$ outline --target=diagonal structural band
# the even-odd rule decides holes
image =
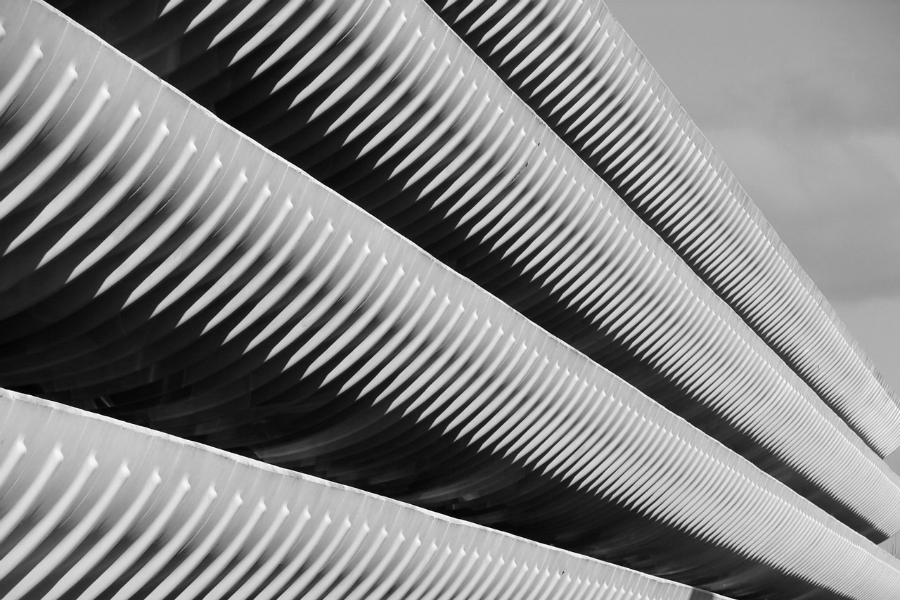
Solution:
[[[53,108],[39,139],[0,173],[2,239],[24,240],[1,260],[3,278],[18,281],[4,291],[3,306],[19,303],[25,310],[4,322],[6,357],[44,352],[49,385],[63,399],[290,467],[314,469],[324,475],[545,541],[715,588],[793,596],[819,589],[822,597],[874,598],[900,587],[900,569],[894,559],[814,505],[511,310],[301,172],[232,130],[139,67],[38,2],[6,5],[3,42],[11,43],[0,66],[40,63],[20,79],[6,77],[5,115],[30,115],[32,103]],[[37,38],[62,49],[44,61],[32,49]],[[32,117],[2,133],[13,138],[40,120]]]
[[[513,93],[419,0],[336,2],[313,0],[305,2],[233,4],[169,3],[161,13],[110,3],[100,12],[74,2],[66,7],[120,45],[265,145],[311,171],[313,175],[347,195],[549,331],[568,342],[872,539],[880,540],[900,529],[898,520],[878,521],[875,514],[889,515],[900,500],[900,481],[777,355]],[[58,379],[57,387],[72,386],[82,370],[102,370],[96,358],[82,367],[40,367],[61,358],[66,349],[46,351],[35,344],[35,353],[6,363],[7,385]],[[900,433],[900,409],[891,402],[866,407],[869,426],[857,430],[881,453],[887,447],[877,440]],[[13,238],[10,260],[18,260],[37,224]],[[68,246],[62,243],[40,260],[53,263]],[[8,316],[21,306],[9,301]]]
[[[139,598],[284,598],[407,599],[467,598],[482,600],[525,598],[536,600],[639,598],[650,600],[686,600],[719,596],[456,520],[384,498],[39,399],[0,389],[0,587],[6,600],[30,597],[129,600]]]
[[[739,183],[601,0],[564,0],[549,3],[541,0],[428,0],[440,14],[566,142],[722,297],[811,387],[884,457],[900,445],[896,417],[883,421],[899,400],[842,324],[838,316],[747,195]]]

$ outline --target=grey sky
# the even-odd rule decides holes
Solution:
[[[607,0],[607,5],[717,150],[896,391],[900,392],[900,56],[900,2],[893,0],[753,0]],[[900,468],[900,452],[889,461]]]

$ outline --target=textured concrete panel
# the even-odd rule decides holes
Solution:
[[[485,2],[481,0],[428,0],[441,15],[566,142],[723,297],[778,354],[883,457],[898,447],[897,397],[840,322],[837,315],[746,194],[734,176],[600,0],[565,0],[549,3],[536,0]]]
[[[11,140],[3,149],[21,148],[0,175],[2,239],[10,241],[3,259],[4,377],[39,382],[68,401],[273,462],[318,473],[479,522],[723,591],[795,596],[821,588],[854,597],[873,597],[898,585],[898,563],[849,528],[490,296],[291,165],[262,149],[67,20],[34,2],[6,5],[7,49],[0,63],[6,86],[3,134]],[[868,477],[863,469],[847,471],[831,462],[835,474]],[[857,488],[855,498],[872,497],[872,489]],[[895,518],[887,508],[877,519]]]
[[[875,525],[872,513],[897,503],[897,478],[871,455],[857,437],[791,368],[555,134],[423,4],[414,0],[363,2],[167,4],[163,10],[109,3],[103,11],[74,2],[66,10],[258,141],[300,165],[535,321],[689,420],[855,528],[879,541],[900,527],[900,521]],[[900,409],[891,402],[878,403],[872,393],[865,397],[867,426],[854,429],[879,452],[886,451],[885,441],[900,435]],[[527,32],[537,13],[497,10],[490,40],[511,42]],[[859,494],[863,484],[844,474],[870,471],[877,467],[864,486],[890,486],[889,496]],[[837,452],[849,461],[840,474],[830,464]],[[571,93],[571,118],[588,98]],[[846,364],[834,368],[848,376],[841,385],[855,381]],[[496,38],[507,24],[515,30]]]
[[[638,598],[650,600],[691,600],[701,591],[497,532],[387,499],[35,398],[0,390],[0,593],[8,600],[30,597],[127,600],[133,598],[255,598],[434,599],[441,598],[563,600]]]

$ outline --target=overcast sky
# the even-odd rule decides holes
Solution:
[[[900,0],[607,0],[607,5],[719,153],[892,386],[900,393]],[[899,469],[900,453],[893,454],[890,462]]]

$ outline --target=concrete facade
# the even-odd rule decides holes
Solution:
[[[601,4],[367,2],[60,3],[65,15],[39,2],[8,2],[0,15],[0,384],[585,555],[583,567],[617,575],[578,575],[596,588],[562,585],[563,573],[514,555],[481,553],[447,572],[442,595],[506,597],[519,592],[489,581],[520,581],[483,556],[503,556],[503,564],[534,564],[537,597],[603,597],[595,586],[616,586],[617,592],[682,598],[687,588],[659,583],[656,576],[736,597],[888,597],[900,583],[900,563],[875,545],[900,529],[900,481],[881,457],[900,443],[900,412],[895,399],[814,288]],[[200,561],[182,568],[188,534],[164,525],[122,535],[127,565],[104,580],[122,596],[174,597],[158,574],[177,570],[191,593],[270,597],[246,583],[273,577],[290,553],[307,551],[289,543],[236,542],[228,559],[228,534],[203,546],[212,562],[245,567],[231,584],[204,583]],[[422,573],[445,573],[430,559],[352,550],[323,558],[334,575],[309,574],[301,565],[274,593],[362,597],[374,589],[430,594]],[[46,551],[44,542],[7,544],[11,567],[4,585],[23,590],[34,566],[23,559]],[[28,476],[16,476],[0,510],[38,515],[48,504],[28,495]],[[81,454],[111,425],[65,409]],[[21,538],[54,540],[66,507],[50,521],[22,520]],[[208,497],[208,512],[225,511],[231,492]],[[613,583],[620,572],[603,560],[634,569],[628,587]],[[505,534],[484,534],[499,546],[525,544]],[[3,443],[16,439],[20,417],[3,430]],[[331,581],[313,594],[302,578]],[[90,556],[88,534],[71,556]],[[396,502],[398,517],[424,527]],[[472,568],[484,587],[468,589]]]

